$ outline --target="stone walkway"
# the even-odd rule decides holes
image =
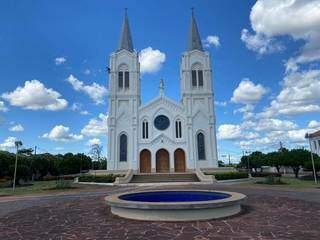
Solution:
[[[179,239],[184,240],[193,239],[197,240],[216,239],[301,239],[306,240],[319,239],[320,233],[320,192],[316,190],[310,192],[290,191],[288,195],[286,191],[259,189],[251,189],[234,186],[232,187],[223,187],[224,190],[232,190],[245,193],[249,196],[243,208],[243,213],[237,216],[220,220],[186,222],[182,223],[160,222],[148,222],[128,220],[113,216],[102,199],[108,190],[92,193],[68,196],[37,198],[30,200],[31,205],[16,209],[0,216],[0,239],[42,239],[120,239],[153,239]],[[10,208],[19,202],[21,204],[26,201],[21,200],[13,202],[0,203],[0,212],[3,207]],[[307,198],[308,194],[314,198],[310,201],[301,201],[301,195]],[[119,189],[111,189],[113,193]],[[214,188],[202,186],[202,188]]]

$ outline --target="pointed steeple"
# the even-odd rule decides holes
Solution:
[[[194,15],[194,10],[195,9],[191,8],[192,12],[191,23],[189,33],[189,38],[188,51],[197,50],[203,51],[203,49],[200,36],[198,30],[196,22]]]
[[[125,9],[125,13],[124,20],[121,31],[121,35],[120,38],[118,51],[125,49],[131,52],[133,52],[133,45],[130,30],[128,18],[127,11],[127,9]]]

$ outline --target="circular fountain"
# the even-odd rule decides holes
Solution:
[[[111,212],[116,215],[121,217],[138,220],[163,221],[180,221],[201,220],[222,218],[234,215],[241,211],[241,203],[246,197],[244,194],[232,192],[218,191],[196,190],[157,190],[155,191],[151,191],[131,192],[108,196],[105,199],[107,204],[111,206]]]

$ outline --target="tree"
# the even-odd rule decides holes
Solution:
[[[221,160],[219,160],[218,163],[218,167],[225,167],[225,165],[223,161]]]
[[[318,173],[320,170],[320,157],[319,157],[315,154],[313,154],[314,160],[314,164],[316,175],[318,175]],[[304,164],[304,168],[309,171],[312,171],[313,174],[313,167],[312,162],[310,159],[308,162],[307,160]]]
[[[9,176],[9,166],[14,164],[15,156],[14,154],[6,151],[0,151],[0,178],[4,177]]]
[[[100,145],[98,144],[95,144],[91,145],[91,147],[90,154],[94,160],[93,165],[94,166],[92,166],[94,170],[99,169],[100,169],[100,165],[101,155],[103,147]]]
[[[46,155],[44,154],[39,154],[41,155],[37,155],[31,156],[31,161],[32,163],[31,168],[32,172],[34,175],[39,177],[39,179],[41,179],[48,174],[49,170],[49,165],[50,167],[49,161],[46,157]]]
[[[304,166],[305,162],[309,161],[310,159],[310,153],[308,150],[302,149],[293,149],[291,150],[283,153],[283,160],[284,166],[287,166],[292,168],[296,178],[298,178],[299,172],[302,166]]]
[[[29,167],[27,165],[23,164],[19,164],[18,166],[17,164],[16,178],[15,185],[19,185],[20,184],[20,180],[23,179],[25,181],[29,180],[31,177],[31,171]],[[13,181],[14,175],[14,173],[15,165],[10,165],[9,168],[9,172],[10,180]]]
[[[102,145],[97,144],[93,144],[91,147],[90,153],[94,160],[96,161],[100,161],[101,154],[103,149]]]
[[[23,148],[25,149],[21,149],[17,152],[20,154],[27,156],[32,156],[33,152],[33,149],[31,148],[27,148],[29,149]]]
[[[278,173],[280,173],[280,169],[283,164],[283,156],[282,152],[270,152],[265,155],[267,165],[272,166],[276,168]]]

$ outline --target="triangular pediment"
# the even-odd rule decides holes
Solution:
[[[182,104],[178,103],[175,101],[163,96],[159,96],[150,102],[140,107],[139,111],[140,110],[141,112],[146,111],[147,111],[152,108],[152,109],[161,107],[166,109],[170,109],[177,112],[184,112],[184,107]]]

